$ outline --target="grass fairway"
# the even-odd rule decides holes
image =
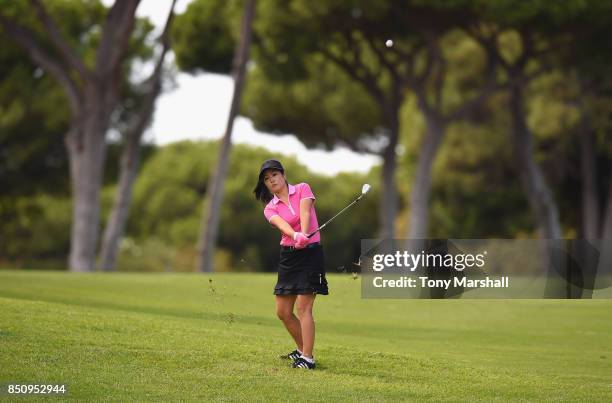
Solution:
[[[65,400],[166,401],[240,400],[249,401],[323,400],[330,401],[478,401],[612,401],[612,300],[366,300],[360,298],[360,282],[348,276],[330,275],[330,296],[318,296],[314,311],[317,324],[316,371],[293,370],[288,363],[275,358],[295,347],[274,312],[273,274],[78,274],[26,271],[0,271],[0,383],[67,383],[69,392]]]

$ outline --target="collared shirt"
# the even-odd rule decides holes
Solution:
[[[269,223],[272,217],[279,216],[287,222],[292,227],[294,231],[301,232],[300,211],[300,200],[309,198],[315,200],[315,197],[307,183],[300,183],[294,186],[288,183],[289,205],[282,201],[275,195],[272,200],[268,203],[264,209],[264,214]],[[313,233],[318,227],[318,223],[313,201],[310,211],[310,223],[307,233]],[[281,239],[280,244],[286,246],[292,246],[296,243],[292,238],[283,233]],[[317,233],[309,239],[309,243],[320,242],[320,233]]]

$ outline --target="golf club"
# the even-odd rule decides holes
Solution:
[[[350,207],[356,203],[370,190],[371,186],[368,184],[364,184],[362,187],[361,195],[335,215],[322,225],[318,227],[315,231],[308,235],[307,234],[307,238],[310,238],[325,227],[326,226],[335,218]]]

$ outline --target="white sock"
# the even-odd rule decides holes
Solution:
[[[296,349],[299,354],[302,355],[303,353],[300,349]]]
[[[312,364],[315,363],[314,357],[311,358],[304,356],[302,353],[300,358],[302,358],[308,362]]]

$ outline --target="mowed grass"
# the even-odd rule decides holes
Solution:
[[[608,401],[612,400],[612,300],[373,300],[360,298],[360,281],[345,275],[330,275],[330,296],[318,296],[315,308],[317,335],[315,355],[318,367],[316,371],[295,370],[276,356],[295,347],[274,312],[274,274],[159,274],[95,273],[87,274],[0,270],[0,383],[66,383],[70,392],[61,399],[84,401],[202,401],[206,400],[261,401]]]

